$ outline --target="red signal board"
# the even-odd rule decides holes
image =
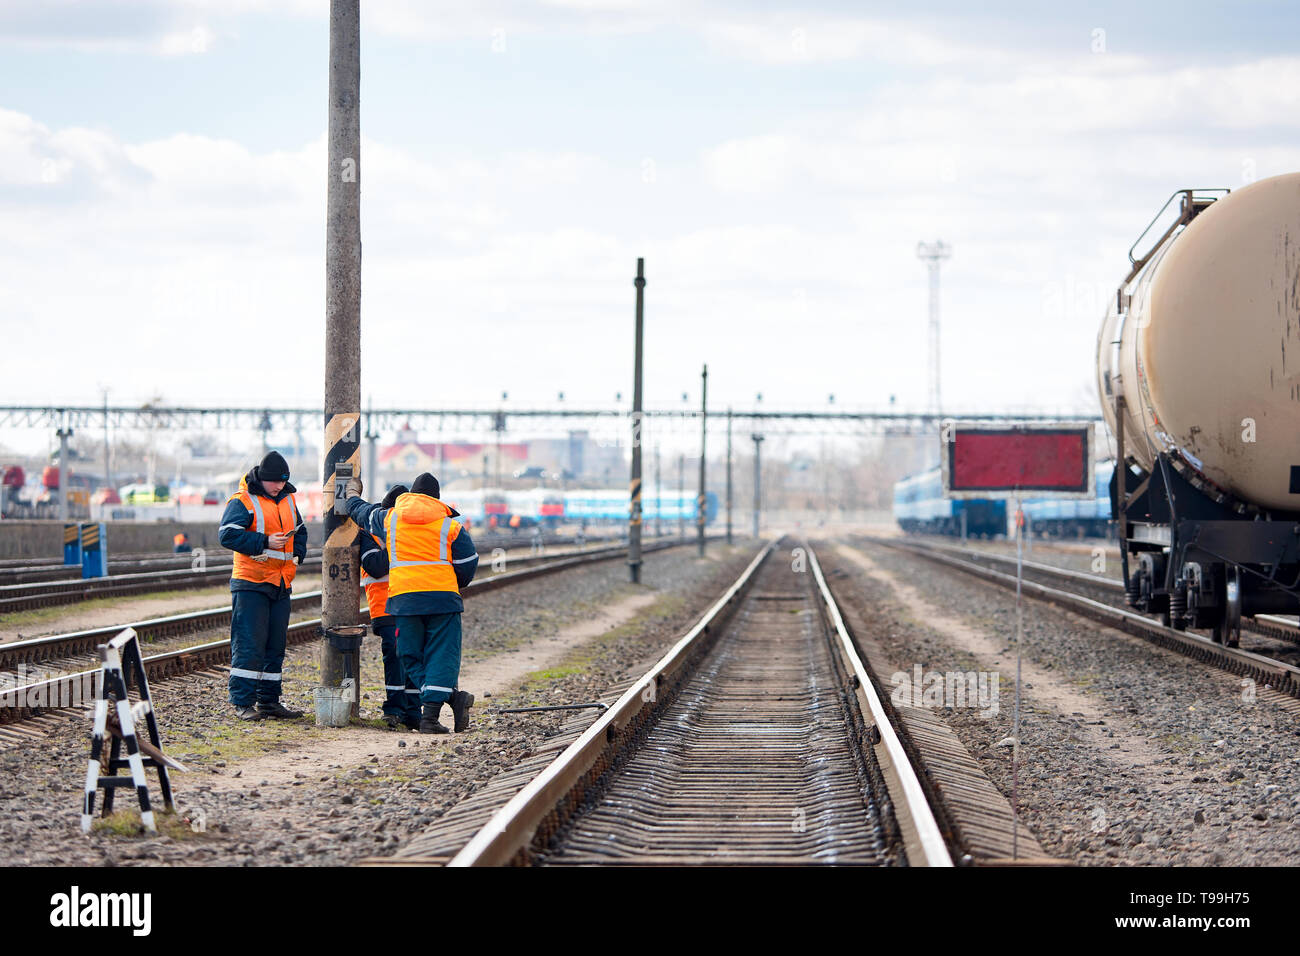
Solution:
[[[950,498],[1008,498],[1018,496],[1091,497],[1095,495],[1095,455],[1092,424],[1087,422],[1015,423],[945,422],[941,431],[944,492]]]

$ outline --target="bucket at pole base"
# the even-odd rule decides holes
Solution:
[[[348,725],[351,714],[352,702],[355,696],[355,682],[350,678],[346,678],[339,687],[320,686],[314,689],[314,694],[316,713],[316,727],[343,727]]]

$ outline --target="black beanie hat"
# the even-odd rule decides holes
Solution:
[[[411,493],[426,495],[434,498],[438,498],[440,493],[440,488],[438,480],[431,473],[423,473],[414,480],[411,486]]]
[[[290,476],[289,468],[285,459],[279,452],[272,450],[267,453],[259,464],[257,477],[261,481],[287,481]]]
[[[407,493],[411,490],[404,485],[399,484],[394,486],[390,489],[382,500],[381,507],[386,509],[390,509],[395,506],[397,498],[401,495]]]

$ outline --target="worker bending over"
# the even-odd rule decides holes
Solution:
[[[390,577],[389,562],[385,545],[363,528],[361,532],[361,584],[365,589],[373,633],[380,637],[385,679],[385,702],[382,709],[388,726],[395,729],[402,724],[413,730],[418,729],[421,718],[420,688],[406,676],[397,649],[397,620],[386,611]],[[399,496],[410,491],[405,485],[397,485],[389,490],[380,505],[381,509],[391,509]]]
[[[451,703],[455,732],[466,731],[473,695],[458,689],[461,652],[463,602],[458,590],[472,581],[479,560],[468,531],[455,519],[460,513],[439,500],[439,481],[427,472],[415,478],[409,493],[399,495],[391,508],[363,501],[361,480],[354,478],[346,486],[348,516],[363,530],[386,548],[389,567],[389,591],[385,609],[396,621],[398,654],[407,677],[419,687],[423,713],[419,726],[420,733],[447,733],[438,718],[443,702]]]
[[[286,653],[291,587],[297,567],[306,556],[308,534],[295,503],[286,460],[277,451],[271,451],[240,481],[239,490],[229,498],[219,529],[220,545],[235,552],[231,582],[232,600],[231,633],[232,663],[229,680],[229,697],[239,719],[254,720],[266,717],[288,718],[301,717],[303,712],[289,709],[279,702],[282,686],[281,668]]]

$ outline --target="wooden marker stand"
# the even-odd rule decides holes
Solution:
[[[143,826],[150,833],[157,832],[145,774],[146,768],[155,768],[158,774],[161,793],[166,809],[174,809],[167,767],[185,770],[183,766],[164,755],[136,632],[130,627],[98,649],[102,662],[95,706],[92,744],[88,767],[81,824],[82,832],[89,833],[92,825],[96,792],[104,788],[103,814],[106,818],[112,811],[116,787],[134,786],[138,798]],[[139,699],[133,706],[127,694],[132,682],[137,687]],[[147,730],[148,740],[140,741],[137,727],[142,719]],[[111,740],[107,762],[102,761],[106,733]],[[119,776],[117,771],[130,768],[130,776]],[[121,756],[123,742],[126,747],[126,757]]]

